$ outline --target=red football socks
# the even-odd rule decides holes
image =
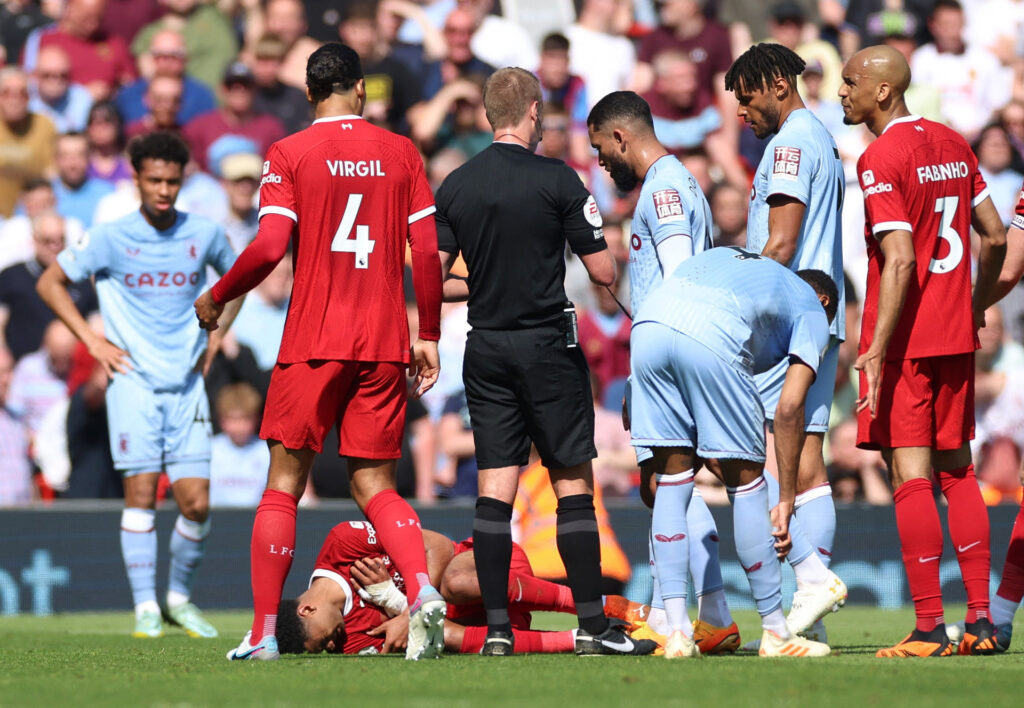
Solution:
[[[948,520],[951,540],[956,551],[967,596],[968,607],[966,621],[970,623],[989,616],[990,534],[989,517],[977,482],[973,464],[955,470],[939,472],[938,476],[942,491],[948,503]]]
[[[537,611],[545,611],[575,613],[576,610],[570,587],[528,575],[510,572],[508,594],[509,608],[522,612]]]
[[[278,608],[285,580],[292,564],[296,534],[297,498],[285,492],[268,489],[264,493],[256,512],[251,541],[251,577],[254,605],[254,618],[251,630],[250,644],[255,645],[263,636],[275,634]]]
[[[367,504],[364,513],[366,517],[375,528],[384,548],[405,582],[409,607],[413,607],[422,586],[430,584],[427,568],[422,532],[418,516],[411,506],[393,490],[385,490],[373,496]]]
[[[575,642],[572,630],[560,631],[541,631],[512,629],[515,641],[515,651],[525,653],[558,653],[574,651]],[[460,653],[478,653],[483,646],[487,632],[487,627],[479,626],[465,627]]]
[[[1022,503],[1013,528],[997,594],[1003,598],[1019,604],[1024,595],[1024,503]]]
[[[927,633],[943,622],[943,611],[939,570],[943,546],[943,535],[941,525],[932,492],[932,484],[929,479],[911,479],[898,488],[894,494],[895,512],[903,559],[917,620],[917,629]]]

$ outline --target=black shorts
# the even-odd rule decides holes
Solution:
[[[550,469],[570,467],[596,458],[594,442],[594,411],[589,369],[580,347],[566,349],[562,332],[557,326],[519,330],[471,330],[468,336],[464,358],[463,377],[475,443],[478,468],[487,469],[528,464],[531,439],[536,446],[544,465]]]

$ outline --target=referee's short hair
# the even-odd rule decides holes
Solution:
[[[495,71],[488,79],[483,90],[483,98],[486,115],[492,129],[515,126],[524,117],[534,101],[543,104],[543,99],[538,79],[528,71],[517,67],[507,67]]]
[[[306,84],[314,103],[319,103],[335,93],[341,94],[350,91],[363,76],[359,55],[352,48],[337,42],[324,44],[308,57],[306,71]]]
[[[597,131],[601,131],[608,122],[619,122],[640,123],[653,131],[653,120],[649,103],[636,93],[631,91],[617,91],[608,94],[598,101],[588,115],[587,124]]]

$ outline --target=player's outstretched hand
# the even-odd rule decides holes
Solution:
[[[440,369],[438,345],[436,341],[417,339],[412,348],[412,354],[409,366],[409,374],[415,378],[415,396],[420,397],[432,388],[437,381]]]
[[[385,621],[377,627],[371,629],[366,633],[370,636],[384,636],[384,641],[381,651],[382,655],[398,651],[405,651],[408,640],[409,614],[407,610],[402,613]]]
[[[129,353],[118,347],[103,337],[97,337],[94,341],[86,344],[90,355],[103,366],[108,378],[112,378],[115,373],[125,374],[133,369]]]
[[[777,555],[780,560],[785,558],[788,554],[792,547],[792,540],[789,531],[789,522],[793,512],[793,503],[781,501],[769,511],[773,529],[772,534],[775,539],[774,545]]]
[[[210,289],[201,294],[194,304],[195,311],[201,328],[212,332],[218,328],[218,320],[224,309],[224,305],[217,303],[213,300]]]
[[[880,386],[881,372],[883,356],[869,350],[858,357],[854,365],[855,370],[864,372],[867,385],[866,395],[856,401],[856,409],[858,413],[868,407],[872,419],[876,418]]]

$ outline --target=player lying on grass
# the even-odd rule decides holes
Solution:
[[[296,599],[281,601],[277,619],[277,638],[281,653],[387,653],[405,649],[409,620],[403,580],[380,544],[375,528],[367,522],[355,521],[336,525],[327,536],[316,561],[308,589]],[[457,543],[437,532],[423,530],[429,577],[449,604],[443,637],[447,651],[476,654],[483,646],[488,627],[477,580],[472,538]],[[576,612],[570,588],[534,577],[524,551],[514,544],[509,580],[509,606],[516,646],[526,652],[558,653],[574,651],[575,631],[530,631],[531,611]],[[604,607],[609,616],[622,615],[641,607],[617,596],[609,596]]]

